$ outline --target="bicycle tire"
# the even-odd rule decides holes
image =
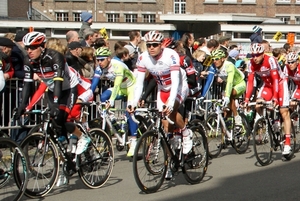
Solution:
[[[206,129],[204,125],[205,125],[205,121],[203,121],[199,119],[193,119],[190,123],[189,121],[189,125],[192,126],[200,126],[201,128],[204,132],[206,135]]]
[[[235,131],[234,129],[233,139],[231,143],[232,147],[235,149],[238,154],[243,154],[248,150],[250,142],[250,130],[249,125],[247,121],[246,117],[243,113],[239,113],[240,116],[242,120],[242,128],[240,128],[237,130],[235,129],[235,125],[234,127]]]
[[[187,157],[184,162],[184,166],[182,168],[183,174],[186,180],[191,184],[197,184],[201,182],[206,173],[208,165],[208,148],[207,141],[205,133],[201,127],[199,126],[193,126],[189,129],[193,131],[193,147],[191,151],[187,156]]]
[[[114,157],[113,146],[109,136],[103,130],[96,128],[92,128],[89,132],[92,139],[92,143],[90,143],[87,149],[84,153],[79,156],[79,168],[78,172],[81,180],[87,187],[94,189],[99,188],[105,184],[108,180],[112,172],[114,164]]]
[[[98,117],[100,118],[91,119],[93,120],[88,121],[88,124],[90,129],[95,128],[103,129],[102,128],[102,117]],[[107,122],[106,123],[104,131],[108,134],[111,139],[112,139],[112,135]]]
[[[271,163],[273,148],[273,141],[271,128],[268,122],[268,120],[263,117],[262,117],[256,121],[254,126],[253,135],[253,143],[254,153],[257,160],[260,165],[265,166]]]
[[[28,181],[28,165],[24,153],[19,145],[12,140],[6,137],[1,137],[0,140],[0,201],[19,201],[22,197],[25,191]],[[13,179],[15,181],[10,181]],[[19,172],[19,174],[15,173]]]
[[[208,115],[208,116],[205,124],[206,128],[207,139],[209,155],[210,158],[216,158],[220,155],[222,148],[223,135],[221,131],[222,131],[222,126],[220,122],[219,123],[217,122],[217,118],[218,118],[216,113],[212,113]],[[217,125],[219,124],[219,128],[217,130]]]
[[[300,148],[300,122],[299,115],[297,111],[296,111],[292,113],[290,119],[291,117],[292,123],[291,125],[293,126],[295,135],[294,142],[295,144],[295,148],[294,153],[299,152]]]
[[[167,169],[168,164],[168,160],[166,150],[166,146],[163,140],[159,139],[157,133],[154,131],[147,131],[141,136],[136,145],[136,146],[133,158],[133,172],[135,180],[140,190],[146,193],[152,193],[156,192],[160,188],[164,181]]]
[[[32,198],[38,198],[43,197],[49,193],[53,188],[58,177],[59,169],[59,154],[55,144],[49,136],[47,145],[43,143],[45,138],[44,134],[40,132],[36,132],[29,135],[24,139],[20,145],[22,148],[29,164],[28,163],[29,170],[29,174],[28,172],[29,179],[27,187],[25,191],[25,196]],[[44,156],[44,164],[41,166],[39,166],[40,161]]]

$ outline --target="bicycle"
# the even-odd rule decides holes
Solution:
[[[60,161],[62,161],[62,169],[65,176],[69,177],[78,172],[81,181],[88,187],[94,189],[99,188],[104,185],[109,178],[112,172],[114,163],[112,143],[109,136],[105,132],[97,128],[90,129],[88,132],[80,123],[76,123],[76,125],[84,134],[89,136],[92,139],[86,151],[79,155],[74,155],[68,152],[65,145],[58,141],[57,134],[61,129],[50,116],[49,109],[48,107],[43,110],[34,110],[26,114],[38,114],[42,116],[43,125],[40,131],[32,133],[25,138],[20,145],[23,149],[29,162],[29,181],[25,193],[25,195],[31,198],[36,198],[45,196],[52,190],[58,178]]]
[[[299,151],[300,147],[300,100],[293,99],[292,101],[291,99],[292,107],[295,106],[296,106],[293,110],[289,110],[292,111],[290,115],[291,121],[292,119],[292,124],[294,129],[295,135],[295,153]]]
[[[277,151],[279,148],[282,152],[285,140],[281,123],[282,122],[281,117],[279,110],[274,109],[272,101],[263,101],[256,103],[256,107],[262,107],[262,116],[255,123],[253,133],[253,144],[255,156],[258,162],[263,166],[270,164],[272,158],[273,150]],[[287,155],[282,156],[288,160],[292,160],[295,150],[296,143],[296,139],[294,130],[294,126],[291,126],[291,138],[290,140],[292,149],[291,153]],[[291,125],[294,125],[293,123],[291,119]]]
[[[116,141],[116,150],[121,151],[125,149],[127,153],[129,149],[129,136],[128,138],[129,130],[127,124],[128,123],[126,115],[121,115],[124,116],[118,119],[117,119],[115,115],[115,112],[119,111],[121,112],[125,112],[125,110],[117,110],[113,108],[107,108],[105,107],[106,103],[102,103],[96,102],[98,103],[92,103],[92,105],[96,105],[97,107],[98,112],[100,115],[100,117],[89,121],[88,123],[90,128],[100,128],[106,132],[110,137],[115,136],[117,140]],[[148,119],[148,113],[142,110],[137,109],[137,111],[135,111],[140,113],[136,115],[136,117],[137,121],[134,122],[138,124],[137,134],[137,138],[138,138],[148,129],[149,123],[146,119]]]
[[[23,195],[27,185],[28,181],[28,168],[26,158],[22,150],[19,145],[12,140],[7,137],[0,137],[0,200],[5,201],[17,201],[21,199]],[[17,174],[17,172],[20,173],[21,174]]]
[[[207,170],[208,162],[208,150],[206,138],[204,131],[198,126],[194,126],[190,127],[193,133],[193,146],[191,150],[188,154],[183,154],[181,143],[178,143],[177,147],[173,146],[162,127],[162,119],[166,118],[170,123],[174,123],[156,109],[147,109],[151,112],[154,112],[156,116],[156,122],[152,129],[144,133],[137,142],[133,159],[133,171],[135,180],[139,188],[146,193],[154,193],[160,188],[164,181],[169,164],[173,174],[179,171],[179,168],[181,168],[185,178],[190,184],[198,184],[203,178]],[[168,158],[170,158],[170,163],[168,159]]]
[[[246,152],[249,146],[250,140],[250,132],[248,124],[245,116],[242,111],[238,107],[238,112],[241,117],[242,121],[242,127],[236,127],[233,116],[229,117],[225,120],[224,115],[224,111],[230,110],[226,107],[222,107],[222,100],[212,99],[214,100],[204,100],[204,102],[210,102],[214,105],[215,111],[209,114],[208,114],[205,125],[207,130],[206,130],[208,142],[209,155],[212,159],[218,157],[222,149],[226,149],[229,144],[234,148],[237,153],[242,154]]]

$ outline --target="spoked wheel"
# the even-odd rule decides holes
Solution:
[[[291,115],[292,124],[291,124],[294,130],[295,136],[295,138],[293,140],[295,144],[295,152],[298,152],[300,148],[300,124],[299,113],[297,112],[293,112]],[[291,141],[292,143],[292,138]]]
[[[154,193],[160,188],[164,181],[168,163],[167,160],[167,155],[164,143],[159,139],[157,134],[153,131],[148,131],[142,135],[138,141],[136,145],[135,152],[133,158],[133,172],[135,180],[138,186],[143,192],[148,193]]]
[[[218,119],[217,114],[213,113],[207,117],[206,124],[206,130],[208,146],[209,155],[211,158],[215,158],[218,157],[221,152],[222,148],[222,130],[224,130],[220,122],[218,124]]]
[[[50,138],[47,139],[49,143],[45,144],[44,141],[45,137],[43,133],[36,132],[38,133],[33,133],[28,136],[22,141],[21,146],[28,161],[28,165],[29,169],[28,173],[29,179],[27,187],[25,193],[26,196],[33,198],[37,198],[42,197],[48,194],[54,186],[59,172],[59,163],[58,152],[54,143]]]
[[[232,145],[232,146],[236,151],[237,153],[242,154],[246,152],[249,146],[250,142],[250,132],[249,125],[246,118],[244,114],[240,113],[239,115],[241,116],[242,122],[242,126],[240,127],[235,127],[234,130]]]
[[[207,170],[208,162],[208,149],[207,140],[204,132],[201,127],[197,126],[194,126],[190,128],[192,130],[193,134],[193,146],[191,151],[186,156],[184,163],[183,170],[184,176],[187,181],[192,184],[196,184],[200,182],[203,178]]]
[[[95,188],[99,188],[105,184],[109,178],[112,172],[114,163],[114,159],[113,146],[111,141],[108,135],[102,130],[97,128],[92,128],[89,132],[92,138],[92,143],[90,143],[86,151],[79,156],[78,155],[80,163],[78,172],[80,177],[82,181],[87,187],[95,189]]]
[[[257,161],[263,166],[270,164],[272,156],[273,148],[273,141],[271,131],[271,129],[266,119],[265,118],[261,118],[256,121],[256,122],[254,126],[253,135],[253,141],[254,151]]]
[[[13,141],[6,137],[4,138],[0,138],[0,201],[17,201],[21,199],[23,195],[27,185],[28,179],[28,171],[27,173],[28,168],[26,158],[23,152],[19,146]]]

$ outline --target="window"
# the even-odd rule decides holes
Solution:
[[[205,3],[218,3],[219,0],[205,0],[204,4]]]
[[[242,0],[242,3],[256,3],[256,0]]]
[[[137,22],[137,14],[125,14],[125,22]]]
[[[155,21],[155,14],[143,14],[143,22],[146,23],[155,23],[156,19]]]
[[[107,14],[107,22],[120,22],[120,15],[118,14]]]
[[[295,17],[295,24],[300,24],[300,16],[296,16],[298,17]]]
[[[277,3],[290,3],[291,0],[277,0]]]
[[[69,21],[68,13],[66,12],[57,12],[55,13],[56,19],[56,21]]]
[[[80,13],[73,13],[73,20],[76,21],[81,21],[81,18]]]
[[[286,24],[289,24],[290,18],[291,17],[285,16],[277,16],[277,18],[278,18]]]
[[[238,0],[223,0],[223,3],[235,3],[236,5],[237,1]]]
[[[186,12],[186,0],[174,0],[174,13],[177,14],[185,14]]]

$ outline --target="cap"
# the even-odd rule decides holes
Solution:
[[[0,37],[0,46],[7,46],[8,47],[13,46],[16,44],[11,40],[9,39],[4,37]]]
[[[21,42],[23,38],[28,32],[24,30],[21,30],[17,32],[14,40],[17,42]]]
[[[254,33],[257,33],[262,31],[262,28],[258,26],[254,26],[252,29]]]
[[[77,48],[82,48],[82,44],[81,43],[77,41],[74,41],[70,43],[69,42],[68,47],[69,49],[73,50]]]
[[[239,55],[239,51],[235,49],[233,49],[229,51],[229,56],[233,58],[235,58]]]
[[[91,13],[87,12],[83,12],[82,11],[81,16],[82,21],[86,22],[93,17]]]
[[[124,46],[127,50],[128,48],[129,54],[129,55],[133,54],[135,51],[134,47],[133,47],[130,45],[126,45]]]

